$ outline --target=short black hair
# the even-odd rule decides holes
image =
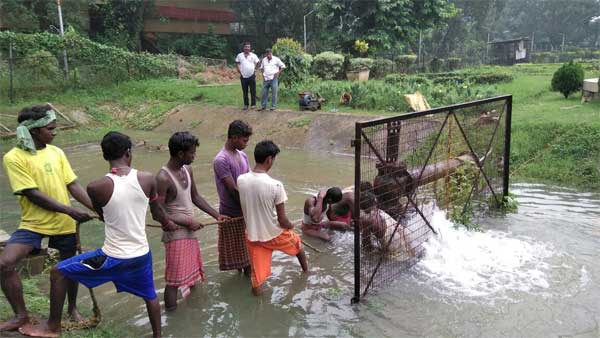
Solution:
[[[242,45],[242,47],[243,47],[247,45],[251,46],[252,45],[250,41],[244,41]]]
[[[376,198],[374,194],[370,192],[361,192],[360,203],[360,208],[361,210],[365,210],[370,208],[376,205]]]
[[[189,150],[195,146],[199,146],[199,142],[198,138],[189,132],[186,131],[182,132],[177,132],[172,135],[169,140],[168,144],[170,156],[176,156],[180,150],[184,152]]]
[[[109,131],[103,138],[101,142],[101,146],[103,154],[104,159],[108,161],[118,159],[124,156],[125,153],[132,148],[132,143],[130,137],[124,134],[114,131]]]
[[[371,191],[374,189],[372,183],[368,181],[361,181],[359,187],[360,192]]]
[[[249,137],[251,136],[253,132],[251,127],[245,122],[241,120],[235,120],[229,124],[227,137],[230,138],[235,137],[233,136]]]
[[[324,201],[327,201],[327,203],[336,203],[342,200],[342,192],[340,188],[338,187],[333,187],[328,189],[324,198]]]
[[[255,162],[260,164],[264,163],[268,156],[275,158],[280,151],[278,147],[273,141],[269,140],[264,140],[256,144],[254,151]]]
[[[46,116],[46,112],[53,109],[48,103],[43,105],[35,105],[30,107],[26,107],[21,110],[18,115],[18,123],[28,120],[32,119],[33,120],[37,120],[42,118]]]
[[[272,49],[271,48],[267,48],[266,50],[265,48],[265,53],[272,53]]]

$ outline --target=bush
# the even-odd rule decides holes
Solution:
[[[554,74],[552,80],[552,91],[558,91],[563,94],[567,98],[571,94],[581,89],[583,83],[584,77],[584,72],[582,67],[578,64],[575,63],[571,62],[562,65]]]
[[[444,65],[444,60],[440,58],[435,57],[429,62],[430,70],[431,72],[436,73],[441,71]]]
[[[20,64],[19,66],[21,70],[30,73],[33,77],[33,79],[39,80],[43,78],[47,79],[51,79],[57,76],[60,71],[58,67],[58,61],[56,57],[51,53],[47,51],[37,51],[33,53],[26,56]]]
[[[391,60],[380,58],[378,58],[373,61],[373,65],[371,69],[371,74],[373,78],[382,78],[389,74],[393,73],[393,63]]]
[[[273,46],[273,53],[283,61],[286,66],[286,70],[281,73],[280,80],[283,84],[289,85],[304,80],[309,76],[312,60],[312,56],[304,52],[300,44],[296,41],[290,38],[279,38]]]
[[[343,70],[344,60],[344,56],[330,51],[326,51],[316,55],[313,60],[313,72],[319,77],[323,79],[335,79],[340,78]]]
[[[451,57],[447,59],[447,66],[448,70],[455,70],[460,68],[461,67],[462,59],[458,57]]]
[[[395,61],[397,66],[398,72],[403,73],[409,73],[411,67],[415,64],[417,60],[417,56],[415,55],[401,55],[397,57],[396,57]]]
[[[369,58],[353,58],[349,60],[348,70],[350,71],[354,71],[369,70],[372,68],[373,64],[373,59]]]

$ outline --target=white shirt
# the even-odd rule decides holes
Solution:
[[[120,176],[112,174],[105,175],[112,180],[114,185],[111,197],[106,205],[102,207],[105,226],[105,238],[102,250],[107,256],[122,259],[128,259],[142,256],[150,252],[145,230],[145,219],[149,200],[139,183],[137,176],[137,170],[132,168],[127,176]]]
[[[275,73],[279,72],[280,68],[282,69],[286,68],[285,64],[277,57],[273,55],[270,61],[267,57],[263,58],[260,69],[261,68],[263,71],[263,76],[264,80],[273,80],[274,76]]]
[[[277,219],[276,206],[287,201],[287,196],[283,184],[279,181],[272,178],[267,173],[258,173],[251,171],[236,178],[239,192],[241,205],[246,225],[246,232],[248,241],[259,241],[263,242],[268,241],[280,235],[284,229],[280,227]]]
[[[251,77],[255,73],[255,69],[256,65],[259,61],[258,57],[254,53],[250,52],[247,56],[242,52],[237,55],[235,62],[240,65],[240,70],[242,77],[247,78]]]

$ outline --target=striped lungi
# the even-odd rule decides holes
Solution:
[[[205,280],[203,270],[203,264],[199,244],[197,239],[181,239],[170,241],[165,243],[165,256],[166,260],[165,277],[166,285],[171,286],[191,286],[195,285],[198,279]]]
[[[250,261],[246,243],[245,224],[243,219],[223,223],[218,225],[218,237],[219,269],[222,271],[238,269],[242,269],[250,265]]]

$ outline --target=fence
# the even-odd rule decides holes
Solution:
[[[468,226],[473,224],[481,213],[491,205],[499,205],[508,193],[509,155],[512,96],[501,96],[493,98],[413,113],[356,124],[354,145],[355,151],[355,202],[353,217],[356,225],[354,234],[355,278],[354,302],[365,296],[369,290],[382,286],[397,278],[402,271],[414,264],[423,253],[423,244],[436,230],[431,223],[433,213],[437,209],[444,210],[451,219]]]
[[[184,74],[194,74],[201,71],[207,66],[226,66],[226,60],[214,59],[192,56],[187,57],[173,54],[155,55],[148,57],[144,54],[136,54],[130,58],[125,58],[105,63],[91,62],[89,56],[83,57],[76,55],[69,55],[66,68],[63,62],[63,54],[55,55],[46,51],[40,51],[25,55],[16,55],[11,45],[4,57],[0,58],[0,92],[7,93],[11,104],[19,96],[26,96],[32,93],[38,94],[42,91],[54,91],[66,88],[90,88],[115,84],[123,81],[167,77],[180,77]]]

